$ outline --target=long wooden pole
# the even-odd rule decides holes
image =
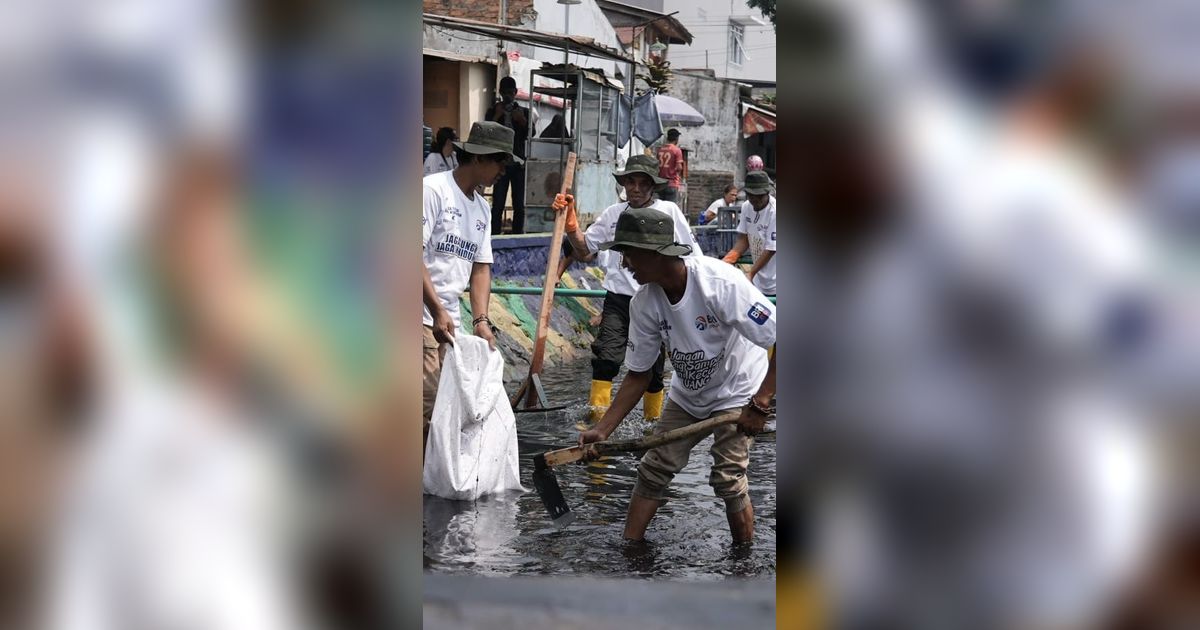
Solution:
[[[530,408],[539,402],[537,388],[529,385],[534,375],[539,375],[542,369],[548,326],[553,303],[555,285],[558,279],[555,275],[561,257],[561,243],[565,228],[566,212],[558,212],[556,216],[548,254],[548,264],[543,289],[536,330],[536,334],[529,374],[522,388],[526,395],[526,408]],[[576,166],[577,153],[571,152],[567,155],[565,170],[563,174],[560,192],[565,195],[571,190]]]
[[[581,447],[577,446],[547,452],[543,455],[547,465],[551,467],[577,461],[583,458],[588,449],[594,449],[596,453],[601,455],[622,452],[633,452],[647,450],[665,444],[701,434],[723,425],[737,422],[737,417],[727,416],[722,418],[712,418],[676,429],[657,434],[638,440],[630,440],[598,442]]]

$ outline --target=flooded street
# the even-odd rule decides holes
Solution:
[[[583,465],[568,465],[554,469],[565,498],[578,518],[563,530],[553,527],[531,481],[533,454],[573,445],[578,436],[577,424],[585,420],[591,364],[584,360],[565,368],[547,368],[543,380],[550,405],[572,404],[567,409],[545,413],[517,413],[516,418],[521,459],[521,479],[528,492],[486,497],[476,502],[454,501],[424,496],[424,566],[426,571],[500,575],[535,574],[549,575],[576,574],[704,580],[722,579],[727,576],[772,578],[775,573],[776,512],[775,439],[773,433],[758,437],[751,451],[750,488],[756,519],[755,541],[751,547],[733,547],[722,504],[708,484],[711,436],[697,445],[686,468],[673,481],[664,504],[649,527],[646,544],[628,544],[621,539],[624,517],[635,478],[638,454],[620,454]],[[610,439],[631,439],[647,434],[651,427],[642,419],[640,403]],[[507,383],[507,390],[515,391],[516,383]]]

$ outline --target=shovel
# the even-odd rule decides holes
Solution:
[[[545,452],[534,457],[533,483],[554,524],[561,528],[573,522],[575,516],[567,504],[551,467],[582,460],[589,449],[598,455],[649,450],[658,446],[702,434],[722,425],[736,423],[737,417],[713,418],[676,429],[636,440],[604,441]]]

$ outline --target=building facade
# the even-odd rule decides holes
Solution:
[[[667,13],[678,11],[675,16],[693,36],[693,41],[685,46],[674,46],[670,52],[672,67],[676,69],[703,69],[713,71],[717,77],[763,81],[776,81],[776,35],[774,26],[756,9],[749,8],[744,0],[661,0],[659,11]],[[636,4],[653,4],[648,1]]]

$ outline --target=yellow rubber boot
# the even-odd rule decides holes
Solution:
[[[662,414],[664,395],[665,390],[661,390],[657,392],[648,392],[643,395],[643,414],[646,421],[656,421],[660,419]]]
[[[612,381],[592,380],[591,389],[589,398],[590,414],[591,421],[595,422],[601,419],[609,406],[611,401]]]

